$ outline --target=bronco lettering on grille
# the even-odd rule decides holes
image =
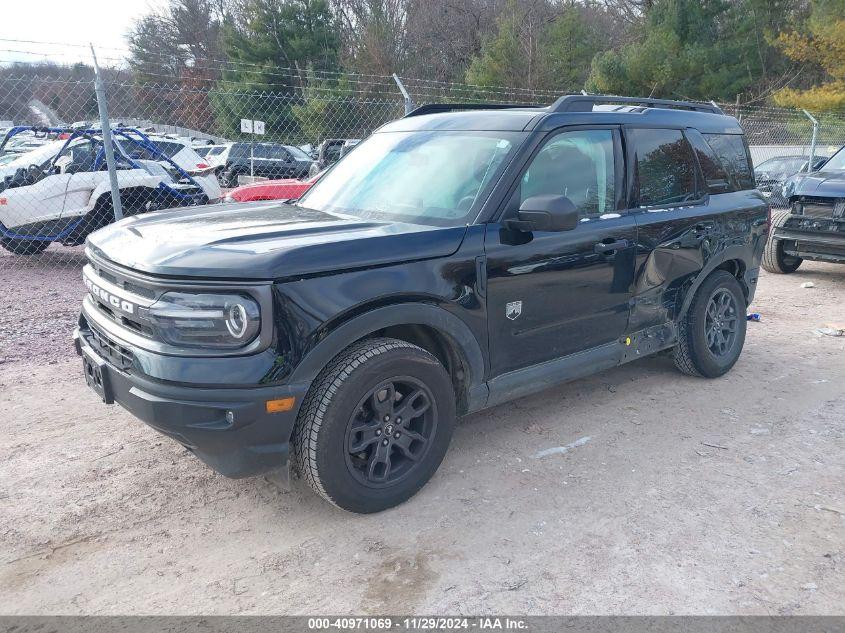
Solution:
[[[86,276],[83,276],[84,283],[91,294],[107,304],[129,314],[135,314],[135,306],[134,304],[106,291],[95,284]]]

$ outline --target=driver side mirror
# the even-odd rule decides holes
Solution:
[[[572,230],[577,227],[580,219],[578,209],[568,197],[553,195],[532,196],[521,203],[517,220],[506,220],[505,225],[512,230],[527,232],[540,231],[556,232]]]

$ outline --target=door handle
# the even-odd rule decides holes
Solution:
[[[630,245],[627,239],[608,242],[599,242],[594,245],[594,252],[597,254],[603,255],[623,249]]]

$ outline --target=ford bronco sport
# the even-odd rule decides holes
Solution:
[[[784,182],[782,194],[789,208],[772,214],[771,231],[764,250],[762,265],[768,272],[788,274],[796,271],[805,259],[809,260],[845,263],[845,148],[842,148],[824,164],[820,171],[796,174]]]
[[[289,461],[316,492],[339,507],[356,512],[380,511],[407,500],[427,482],[444,458],[457,416],[540,391],[551,386],[662,351],[671,351],[681,372],[711,378],[725,374],[736,362],[744,345],[747,305],[754,295],[768,222],[768,206],[755,187],[747,146],[738,122],[710,104],[570,95],[547,107],[427,105],[380,129],[343,159],[297,202],[233,204],[143,215],[108,226],[89,237],[84,275],[88,289],[75,338],[88,383],[106,403],[117,402],[151,426],[178,441],[221,474],[238,477],[263,473],[285,477]]]

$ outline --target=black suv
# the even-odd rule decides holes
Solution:
[[[253,175],[272,179],[289,178],[301,179],[308,176],[309,169],[313,161],[306,153],[297,147],[270,143],[251,143],[238,142],[230,144],[220,155],[215,157],[217,175],[221,185],[225,187],[238,187],[238,175]]]
[[[767,271],[775,273],[791,273],[797,270],[805,258],[809,260],[845,263],[845,147],[824,163],[821,171],[796,174],[784,182],[782,194],[789,208],[772,214],[772,229],[766,244],[762,264]]]
[[[409,499],[434,474],[446,452],[457,417],[661,351],[671,352],[681,372],[711,378],[725,374],[739,358],[746,332],[746,306],[754,295],[769,211],[754,182],[746,141],[737,120],[706,104],[571,95],[547,107],[428,105],[380,129],[323,177],[296,204],[242,204],[146,214],[108,226],[89,238],[84,276],[88,290],[75,339],[89,385],[108,403],[115,401],[225,475],[286,474],[289,458],[315,491],[334,504],[357,513],[379,511]]]

